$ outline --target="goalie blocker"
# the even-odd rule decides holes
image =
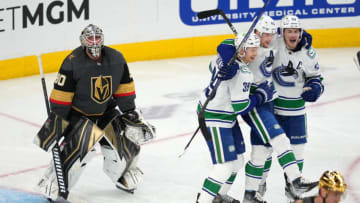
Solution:
[[[89,161],[95,156],[96,150],[94,146],[99,143],[104,157],[103,170],[110,178],[117,188],[127,191],[132,192],[136,189],[138,183],[141,181],[143,173],[137,166],[137,162],[141,144],[150,140],[155,136],[155,127],[144,121],[140,115],[137,123],[133,123],[125,117],[120,115],[119,110],[113,109],[105,113],[97,122],[97,125],[91,120],[83,116],[73,127],[66,121],[59,116],[52,112],[34,139],[34,143],[46,151],[52,147],[56,141],[56,137],[61,137],[62,141],[59,145],[61,150],[60,154],[64,171],[65,183],[69,191],[75,185],[86,166]],[[50,198],[55,199],[59,194],[58,184],[54,169],[53,161],[51,161],[49,167],[37,185],[39,192]],[[61,119],[62,126],[62,135],[56,136],[56,123],[57,119]]]

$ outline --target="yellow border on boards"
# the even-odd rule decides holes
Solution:
[[[122,52],[128,62],[173,58],[199,56],[204,55],[212,55],[216,53],[216,47],[223,39],[235,37],[230,34],[228,35],[220,35],[196,37],[163,40],[115,45],[110,46]],[[313,37],[313,46],[316,48],[324,48],[351,47],[360,46],[360,38],[354,36],[360,36],[360,27],[354,28],[330,29],[319,29],[307,30]],[[0,80],[2,80],[39,74],[38,64],[36,56],[26,56],[24,57],[9,59],[0,61],[0,68],[1,72],[0,76]],[[60,52],[48,53],[42,55],[43,66],[45,73],[57,72],[63,60],[71,51],[64,51]]]

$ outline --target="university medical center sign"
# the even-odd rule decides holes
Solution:
[[[293,14],[301,18],[318,18],[341,17],[345,17],[360,16],[360,0],[270,0],[270,3],[267,9],[266,14],[276,20],[281,19],[284,15]],[[225,23],[224,19],[220,16],[214,16],[200,20],[196,15],[200,10],[194,10],[193,5],[198,5],[197,9],[201,8],[201,1],[204,4],[212,4],[218,6],[211,9],[221,8],[227,16],[233,23],[238,22],[249,22],[253,20],[259,10],[264,5],[263,0],[184,0],[179,0],[180,4],[180,19],[184,24],[192,26],[212,24],[218,24]]]

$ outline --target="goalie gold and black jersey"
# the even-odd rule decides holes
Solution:
[[[72,109],[86,116],[101,116],[104,112],[114,97],[121,111],[126,111],[135,108],[135,89],[134,82],[130,74],[126,61],[121,53],[111,48],[105,46],[102,50],[102,62],[96,62],[89,58],[81,47],[76,48],[63,62],[54,83],[54,88],[51,93],[50,98],[51,110],[66,119],[68,119],[69,114]]]

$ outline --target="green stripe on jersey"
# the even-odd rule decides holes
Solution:
[[[249,106],[250,102],[249,100],[245,100],[247,101],[236,103],[232,103],[232,106],[235,112],[240,112],[244,110]]]
[[[276,106],[286,108],[292,109],[301,108],[305,106],[305,102],[302,98],[300,99],[288,100],[290,99],[277,98],[276,100],[275,98],[274,105]]]
[[[204,115],[205,119],[214,119],[228,121],[233,121],[235,120],[237,115],[235,113],[233,114],[228,114],[220,113],[210,112],[205,110]],[[198,108],[197,109],[199,113],[201,109],[201,108],[200,104],[198,104]]]

